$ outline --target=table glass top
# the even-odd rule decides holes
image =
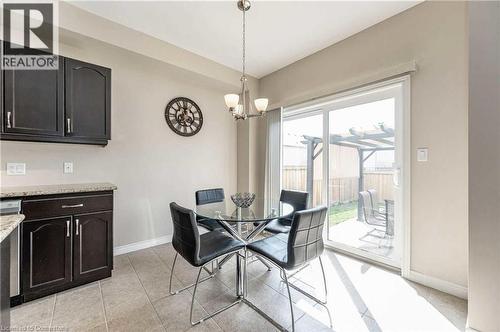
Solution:
[[[250,207],[238,209],[231,199],[232,198],[226,198],[223,202],[213,203],[197,206],[194,210],[195,214],[203,218],[214,219],[218,219],[233,222],[262,222],[278,218],[282,218],[291,215],[293,211],[293,207],[289,204],[281,202],[277,199],[262,199],[256,198]]]

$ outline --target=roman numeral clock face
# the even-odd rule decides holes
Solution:
[[[168,104],[165,110],[165,117],[168,125],[176,134],[183,136],[192,136],[199,132],[203,123],[203,115],[198,105],[193,101],[184,97],[179,97],[171,100]]]

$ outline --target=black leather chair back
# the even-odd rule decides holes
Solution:
[[[292,223],[288,239],[288,244],[287,253],[289,266],[298,266],[312,260],[321,255],[324,249],[324,245],[322,236],[323,228],[327,213],[327,207],[322,206],[307,210],[299,211],[295,213]]]
[[[195,195],[196,197],[196,205],[203,205],[207,204],[220,202],[224,201],[225,197],[223,188],[216,188],[212,189],[208,189],[196,191]]]
[[[174,228],[172,242],[174,249],[186,260],[193,265],[196,265],[199,259],[200,245],[200,237],[195,217],[193,211],[180,206],[174,202],[170,203],[170,207]]]
[[[296,191],[282,190],[280,196],[280,201],[292,205],[294,209],[294,211],[301,211],[307,209],[308,197],[308,193],[306,192]]]

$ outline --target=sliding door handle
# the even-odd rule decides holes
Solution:
[[[400,169],[399,167],[394,169],[393,178],[393,183],[395,187],[399,187],[400,183],[401,171],[401,167]]]
[[[67,220],[66,223],[67,228],[66,237],[68,237],[69,239],[70,235],[70,220]]]
[[[67,118],[67,133],[70,134],[72,133],[72,127],[71,118]]]

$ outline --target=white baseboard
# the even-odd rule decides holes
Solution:
[[[172,238],[172,234],[160,237],[151,239],[137,242],[121,246],[114,247],[113,251],[113,255],[115,256],[128,253],[139,250],[171,242]]]
[[[420,273],[414,271],[410,271],[409,274],[408,279],[418,283],[435,289],[458,297],[464,299],[468,299],[468,292],[467,287],[462,286],[454,283]]]

